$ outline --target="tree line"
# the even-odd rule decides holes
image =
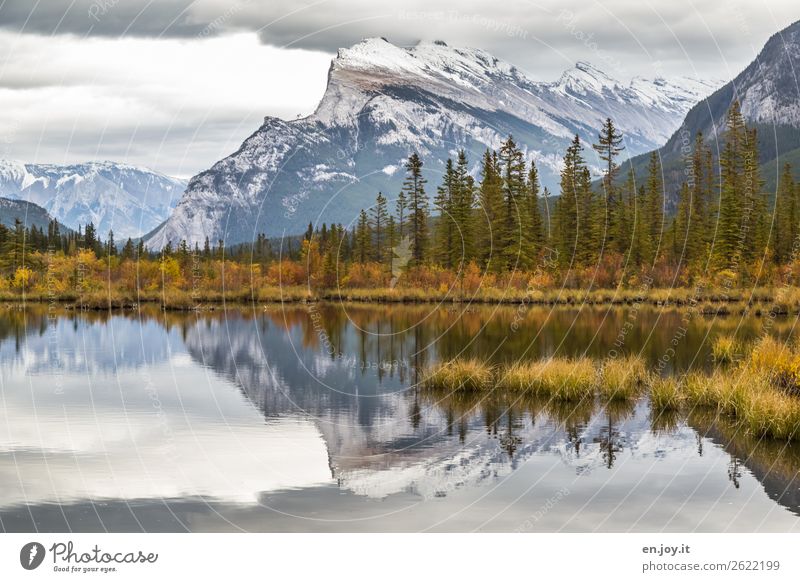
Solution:
[[[431,198],[420,155],[412,152],[405,164],[405,178],[394,200],[379,192],[372,207],[361,210],[352,227],[335,224],[310,225],[304,234],[277,244],[261,233],[252,242],[226,248],[222,241],[191,246],[184,241],[152,253],[140,239],[119,245],[110,231],[103,241],[91,223],[76,231],[64,230],[53,220],[47,228],[25,227],[18,219],[12,227],[0,226],[0,287],[24,288],[37,278],[42,282],[49,256],[98,260],[112,273],[134,263],[188,288],[198,270],[212,274],[230,262],[251,276],[250,285],[308,285],[319,288],[402,285],[445,286],[464,278],[490,285],[535,283],[542,286],[600,287],[635,286],[648,279],[658,286],[693,285],[702,280],[712,285],[774,284],[800,272],[800,188],[788,163],[783,169],[774,199],[765,190],[760,171],[757,132],[745,123],[738,102],[727,113],[725,130],[715,152],[702,134],[696,135],[690,155],[684,157],[684,180],[677,189],[675,211],[668,214],[662,165],[657,152],[651,153],[643,180],[638,178],[625,154],[624,138],[610,118],[604,122],[590,148],[576,135],[566,148],[561,165],[558,197],[541,187],[537,166],[510,135],[497,150],[486,150],[475,168],[463,150],[447,162]],[[598,172],[593,173],[587,159],[592,152]],[[255,268],[264,278],[252,277]]]

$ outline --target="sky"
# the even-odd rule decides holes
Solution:
[[[577,61],[587,61],[623,82],[634,76],[694,77],[730,80],[752,60],[767,39],[800,17],[797,0],[604,0],[475,1],[406,0],[390,3],[373,0],[0,0],[0,157],[32,163],[72,163],[91,160],[112,160],[145,166],[172,176],[190,177],[232,152],[269,116],[291,119],[312,113],[324,91],[328,67],[338,48],[350,46],[365,37],[383,36],[398,46],[410,46],[421,40],[445,40],[450,46],[479,47],[517,66],[535,80],[554,80]]]

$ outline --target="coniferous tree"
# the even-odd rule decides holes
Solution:
[[[530,220],[530,209],[526,201],[526,170],[524,157],[511,136],[500,146],[499,157],[502,180],[502,186],[503,208],[499,234],[501,267],[505,269],[518,268],[530,268],[532,261],[533,243],[531,239]]]
[[[437,188],[437,193],[434,199],[434,207],[439,215],[435,225],[433,258],[440,265],[446,268],[452,268],[454,264],[452,260],[455,254],[456,238],[458,234],[458,227],[454,219],[454,212],[455,200],[458,195],[457,177],[452,159],[447,159],[442,185]]]
[[[380,191],[376,199],[376,203],[372,210],[371,223],[372,231],[374,235],[373,254],[373,260],[379,263],[383,263],[387,250],[387,228],[388,218],[387,201]]]
[[[643,250],[643,259],[647,264],[655,261],[660,250],[665,229],[664,216],[664,202],[663,183],[659,155],[655,151],[650,154],[647,178],[645,185],[645,196],[642,217],[644,221],[643,226],[643,233],[647,238]]]
[[[780,177],[775,205],[774,236],[774,259],[777,265],[784,264],[790,260],[793,247],[797,241],[800,217],[800,207],[798,207],[797,190],[794,182],[790,164],[786,163]]]
[[[477,249],[476,226],[474,213],[475,199],[475,182],[469,171],[469,166],[465,151],[461,149],[458,155],[455,171],[456,175],[456,190],[452,208],[453,219],[457,227],[461,244],[455,244],[453,250],[454,254],[450,258],[451,264],[456,265],[461,261],[468,262],[476,258]]]
[[[481,214],[478,218],[480,226],[479,242],[480,258],[484,266],[489,267],[492,272],[501,272],[503,267],[502,258],[498,255],[500,239],[499,234],[502,230],[503,206],[502,178],[500,172],[497,154],[487,150],[482,160],[482,179],[479,189],[479,198]]]
[[[371,230],[369,224],[369,219],[366,211],[362,209],[360,212],[355,234],[355,258],[360,264],[364,264],[370,260],[371,256]]]
[[[624,207],[620,203],[616,181],[619,170],[616,160],[620,153],[625,149],[622,136],[614,125],[611,118],[607,118],[598,135],[598,143],[591,145],[603,163],[604,173],[601,183],[605,201],[604,215],[607,219],[602,229],[606,235],[607,243],[611,249],[618,249],[616,242],[621,237],[620,228],[621,213]]]
[[[409,222],[409,234],[411,238],[411,245],[412,257],[409,265],[416,267],[421,266],[427,258],[428,214],[428,201],[424,186],[426,182],[421,173],[423,163],[417,154],[413,153],[409,158],[406,164],[407,176],[404,182],[402,190],[406,195],[408,200]]]

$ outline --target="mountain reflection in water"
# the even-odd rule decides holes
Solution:
[[[461,307],[318,305],[198,313],[48,313],[46,306],[0,312],[0,349],[3,406],[0,427],[0,525],[7,531],[343,530],[661,531],[790,530],[799,523],[799,447],[751,439],[736,427],[699,412],[677,417],[651,414],[647,400],[605,407],[594,401],[568,405],[505,394],[437,394],[417,386],[421,370],[432,362],[463,356],[506,362],[558,355],[604,357],[623,339],[623,350],[640,354],[667,375],[712,366],[709,347],[714,336],[735,332],[743,339],[757,337],[763,326],[758,318],[685,318],[685,313],[674,309]],[[794,322],[777,320],[771,332],[786,338]]]

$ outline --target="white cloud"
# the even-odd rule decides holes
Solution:
[[[289,118],[312,112],[323,92],[330,55],[306,50],[284,50],[260,44],[252,32],[200,40],[127,38],[118,40],[103,38],[79,39],[69,36],[46,37],[0,33],[0,53],[8,56],[0,68],[0,137],[1,155],[31,162],[66,162],[105,158],[142,164],[173,175],[190,175],[207,167],[237,147],[259,125],[265,114]]]

